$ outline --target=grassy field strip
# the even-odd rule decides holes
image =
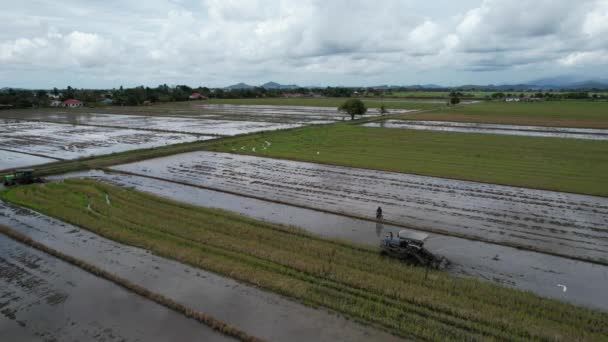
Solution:
[[[242,140],[235,142],[223,140],[207,145],[210,151],[241,153],[240,147],[245,146],[245,154],[318,163],[397,172],[487,183],[601,196],[608,196],[608,142],[572,139],[527,137],[485,134],[423,131],[365,127],[340,123],[322,127],[305,127],[287,132],[271,132],[253,137],[249,142]],[[263,146],[265,140],[273,143],[266,150],[258,149],[255,154],[248,151],[253,147]]]
[[[302,106],[325,107],[337,107],[350,98],[258,98],[254,99],[212,99],[195,103],[200,104],[222,104],[245,105],[265,105],[288,106]],[[370,108],[377,108],[384,104],[387,109],[424,109],[445,106],[444,102],[438,103],[418,101],[395,101],[395,99],[388,99],[384,101],[380,99],[372,98],[362,98],[361,100]]]
[[[551,101],[538,103],[519,103],[485,102],[472,105],[451,107],[431,113],[403,115],[402,119],[437,121],[467,122],[524,125],[547,126],[578,128],[608,128],[608,102],[570,101]]]
[[[90,180],[67,180],[63,182],[12,188],[1,195],[5,199],[80,226],[106,237],[151,250],[158,254],[237,279],[299,300],[310,305],[330,308],[358,320],[381,327],[401,336],[435,340],[489,339],[510,340],[548,339],[573,340],[600,340],[608,336],[608,327],[600,323],[608,320],[608,314],[538,297],[532,294],[505,288],[472,279],[455,278],[441,272],[429,271],[380,257],[375,250],[317,237],[297,229],[254,220],[220,210],[202,208]]]
[[[254,342],[261,340],[225,323],[205,314],[191,309],[184,305],[178,303],[163,295],[152,292],[147,289],[90,264],[51,248],[28,237],[8,227],[0,225],[0,234],[3,234],[15,240],[80,268],[99,277],[103,278],[143,297],[148,299],[206,325],[215,330],[243,341]]]

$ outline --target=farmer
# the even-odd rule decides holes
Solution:
[[[376,218],[378,219],[382,219],[383,215],[382,208],[380,207],[378,207],[376,211]]]

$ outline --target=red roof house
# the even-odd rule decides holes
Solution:
[[[64,101],[63,102],[63,106],[66,107],[74,108],[75,107],[81,107],[83,106],[83,102],[80,101],[75,99],[69,99]]]

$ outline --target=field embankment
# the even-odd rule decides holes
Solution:
[[[80,226],[106,237],[151,250],[158,254],[238,279],[299,300],[310,305],[327,307],[360,321],[379,326],[401,336],[437,340],[490,339],[525,340],[533,339],[586,340],[601,340],[608,337],[607,314],[541,298],[532,294],[504,288],[476,280],[456,278],[441,272],[429,271],[380,257],[374,249],[320,238],[296,229],[254,220],[220,210],[197,207],[90,180],[67,180],[63,182],[12,188],[1,194],[5,199]]]

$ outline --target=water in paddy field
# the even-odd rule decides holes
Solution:
[[[229,341],[226,337],[197,322],[160,305],[132,293],[121,287],[44,253],[26,246],[0,234],[0,336],[3,341],[25,341],[34,340],[57,341],[155,341],[190,340]]]
[[[200,311],[257,337],[271,341],[397,341],[392,335],[357,323],[337,315],[292,301],[276,294],[260,290],[225,277],[154,255],[145,250],[121,244],[41,214],[0,201],[0,224],[8,226],[50,247],[89,263],[149,290],[163,295],[194,310]],[[144,341],[216,341],[215,335],[209,334],[205,326],[169,310],[164,321],[157,317],[156,304],[125,292],[118,297],[112,287],[105,286],[106,282],[74,267],[59,268],[49,267],[50,273],[43,269],[33,271],[45,279],[52,278],[61,293],[70,295],[71,303],[59,305],[51,310],[26,307],[33,302],[40,306],[40,296],[27,291],[10,303],[17,310],[15,319],[27,319],[29,325],[36,322],[28,312],[39,310],[51,316],[45,326],[64,326],[53,320],[68,317],[79,324],[75,327],[65,327],[68,333],[64,338],[61,334],[56,340],[96,340],[81,336],[81,329],[90,318],[112,325],[114,336],[125,336],[127,341],[135,340]],[[3,300],[2,260],[7,250],[2,247],[3,235],[0,236],[0,304]],[[5,320],[0,312],[0,337],[3,332],[3,323],[11,328],[19,322]],[[141,334],[132,339],[127,333],[133,330]],[[110,340],[107,334],[100,334],[99,341]],[[43,260],[53,259],[42,255]],[[195,324],[194,328],[186,324]]]
[[[431,234],[425,245],[432,252],[447,258],[451,263],[447,271],[454,274],[471,276],[517,288],[531,291],[537,294],[578,304],[608,310],[608,297],[604,296],[605,288],[604,284],[608,283],[608,267],[585,262],[492,244],[436,234]],[[277,203],[143,177],[116,173],[105,173],[101,171],[87,171],[53,178],[60,179],[72,177],[88,177],[170,198],[175,200],[211,208],[220,208],[270,222],[294,226],[319,235],[356,243],[377,246],[383,236],[391,232],[396,233],[403,229],[392,225],[373,222]],[[568,287],[565,292],[558,284]]]
[[[385,210],[385,221],[432,232],[447,232],[499,243],[522,245],[535,250],[593,260],[608,260],[608,198],[514,187],[405,174],[232,154],[200,151],[116,166],[112,169],[226,191],[253,197],[362,217],[375,218],[375,207],[382,206]]]
[[[56,159],[74,159],[87,156],[107,154],[137,149],[165,146],[165,145],[211,139],[211,136],[200,136],[187,134],[159,132],[105,127],[81,126],[76,125],[41,122],[8,120],[0,120],[0,149],[5,149],[14,152],[29,153]],[[29,159],[34,163],[39,164],[38,160]]]
[[[58,160],[56,159],[46,158],[42,157],[8,151],[0,149],[0,170],[4,170],[8,169],[25,167],[53,162]]]
[[[394,128],[422,130],[469,133],[480,133],[537,137],[548,137],[595,140],[608,140],[608,129],[595,129],[573,128],[533,126],[504,125],[498,124],[465,123],[457,122],[393,120],[388,120],[381,122],[376,122],[363,124],[364,127],[371,127]]]

